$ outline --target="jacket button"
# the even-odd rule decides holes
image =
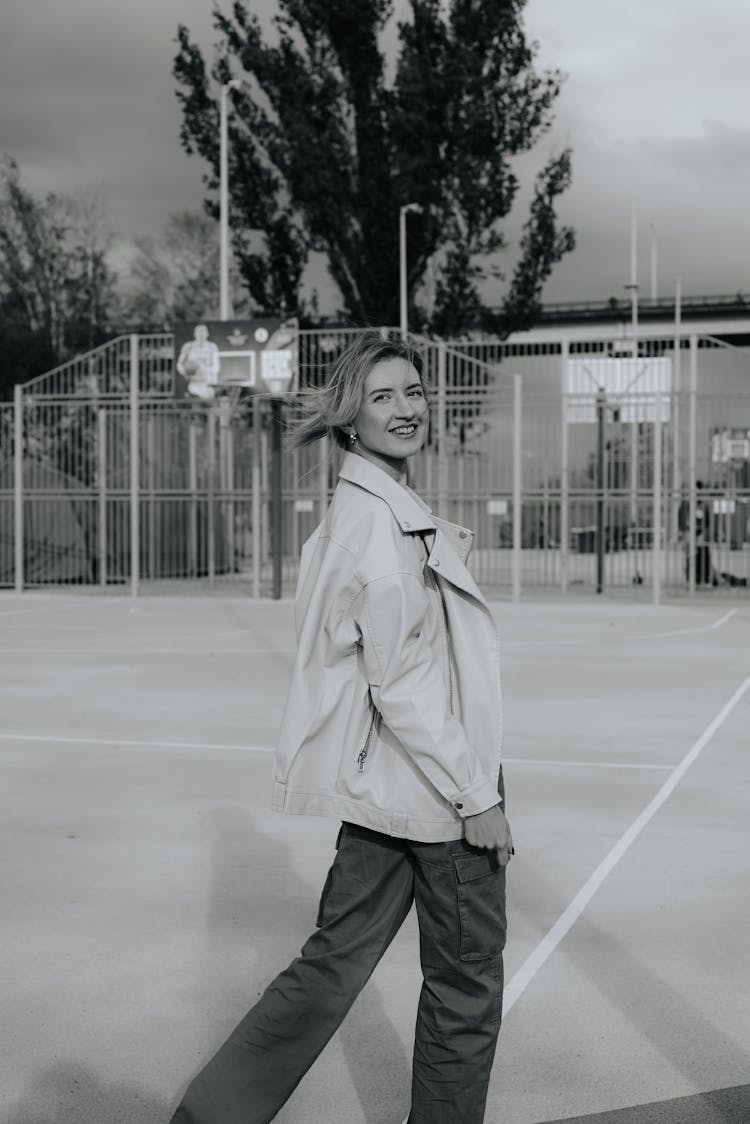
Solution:
[[[402,524],[404,528],[409,528],[411,527],[411,523],[407,521],[403,521],[403,524]]]
[[[458,810],[462,810],[464,806],[462,802],[455,802],[454,807]]]
[[[432,564],[435,566],[439,566],[440,564],[439,560],[437,559],[435,559]]]
[[[459,538],[462,539],[466,539],[467,537],[467,532],[465,531],[460,531],[459,534]]]

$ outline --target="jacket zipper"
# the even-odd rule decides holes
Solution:
[[[376,714],[374,713],[371,720],[366,739],[360,752],[357,758],[359,772],[364,772],[366,762],[369,751],[371,739],[375,724],[376,718]]]
[[[438,612],[440,623],[440,627],[444,642],[444,650],[447,667],[447,676],[449,692],[450,713],[454,714],[453,695],[453,687],[451,665],[451,641],[446,614],[446,609],[438,583],[434,576],[432,577],[433,587],[433,596],[436,596],[439,602]]]

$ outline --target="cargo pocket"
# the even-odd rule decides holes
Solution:
[[[506,934],[505,887],[505,869],[499,862],[496,851],[488,850],[483,852],[458,855],[454,857],[460,927],[460,939],[459,956],[462,961],[481,960],[499,955],[504,949]]]
[[[316,921],[316,927],[319,928],[323,926],[324,922],[324,915],[326,903],[331,889],[333,874],[333,864],[328,871],[320,899]],[[335,849],[338,850],[344,829],[344,823],[339,830],[335,844]]]

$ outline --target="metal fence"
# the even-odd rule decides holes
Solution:
[[[429,383],[430,429],[426,447],[413,463],[413,484],[438,514],[476,530],[471,566],[476,579],[486,590],[519,598],[523,589],[627,590],[653,598],[705,588],[742,595],[750,577],[750,473],[744,444],[725,436],[750,430],[750,353],[707,337],[689,336],[631,341],[576,338],[454,344],[418,339]],[[281,558],[283,593],[293,593],[300,547],[325,512],[337,479],[338,452],[326,445],[286,451],[282,462],[280,535],[273,532],[269,447],[272,416],[268,397],[222,398],[213,404],[173,398],[173,337],[165,335],[121,337],[16,389],[14,404],[0,404],[0,585],[17,589],[74,584],[140,589],[187,581],[268,597],[274,587],[274,554]],[[353,332],[319,331],[300,333],[300,384],[316,386]],[[283,406],[287,422],[295,416],[293,400]]]

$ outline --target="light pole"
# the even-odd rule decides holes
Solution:
[[[420,214],[423,210],[422,206],[416,203],[410,203],[400,207],[399,214],[399,285],[400,307],[400,330],[401,338],[405,340],[408,330],[408,302],[407,279],[406,240],[406,214],[412,212]]]
[[[230,89],[238,89],[242,84],[242,79],[234,79],[221,86],[220,93],[220,266],[220,320],[227,320],[231,318],[232,311],[230,302],[229,285],[228,204],[228,134],[227,122],[228,110],[228,94]]]

